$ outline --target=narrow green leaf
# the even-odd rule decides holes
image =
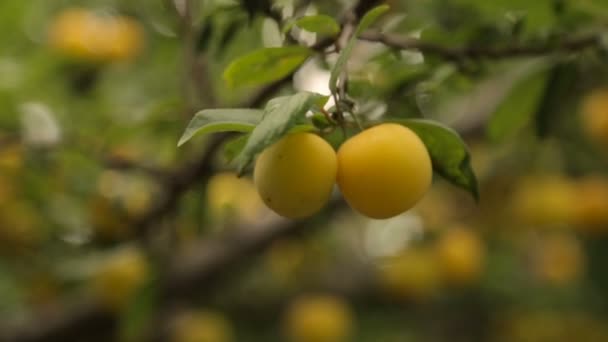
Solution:
[[[539,137],[544,138],[550,134],[556,120],[556,114],[563,113],[565,104],[571,105],[569,101],[563,100],[571,98],[572,90],[572,85],[580,81],[580,72],[575,62],[570,62],[555,65],[550,71],[548,78],[547,86],[544,93],[535,118],[536,129],[536,133]]]
[[[159,303],[159,289],[157,277],[151,276],[142,286],[137,289],[131,298],[125,310],[123,310],[119,316],[119,330],[121,339],[125,341],[134,341],[141,340],[144,336],[146,329],[151,321]]]
[[[542,99],[547,83],[548,75],[545,71],[540,73],[536,73],[522,81],[515,84],[510,93],[497,109],[488,124],[486,135],[492,140],[497,141],[501,141],[510,136],[530,122],[537,111]]]
[[[389,5],[381,5],[371,10],[364,15],[354,33],[343,50],[341,52],[332,70],[329,83],[329,87],[332,93],[337,92],[337,82],[340,75],[344,69],[348,60],[349,59],[358,37],[362,32],[368,28],[383,14],[389,9]]]
[[[468,191],[477,201],[479,198],[477,180],[471,165],[471,159],[466,145],[457,132],[435,121],[419,119],[403,119],[390,121],[404,125],[413,130],[420,138],[424,143],[430,155],[433,164],[433,168],[437,173],[450,182]]]
[[[230,87],[261,85],[279,80],[288,75],[300,66],[312,53],[310,49],[300,46],[290,46],[288,47],[276,47],[260,49],[236,59],[228,66],[224,72],[224,78]]]
[[[247,109],[208,109],[197,112],[192,119],[178,142],[179,147],[189,140],[195,135],[229,131],[244,132],[249,132],[253,130],[256,124],[260,122],[263,114],[263,110]]]
[[[340,26],[339,25],[334,18],[326,15],[314,15],[310,16],[307,16],[300,18],[295,21],[295,25],[304,30],[315,33],[320,35],[329,36],[334,36],[338,34],[340,30]]]
[[[237,158],[237,170],[239,174],[242,174],[247,166],[252,162],[256,155],[264,149],[278,140],[295,126],[300,118],[304,117],[307,111],[314,107],[319,105],[323,99],[327,100],[327,97],[318,94],[306,92],[300,92],[293,95],[278,97],[273,99],[268,102],[264,110],[264,115],[261,121],[252,132],[243,150]]]

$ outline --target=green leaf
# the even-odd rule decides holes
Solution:
[[[307,31],[326,36],[334,36],[338,34],[340,30],[340,26],[339,25],[334,18],[326,15],[314,15],[310,16],[306,16],[298,19],[293,23],[300,28]]]
[[[263,110],[247,109],[208,109],[197,112],[192,119],[178,142],[179,147],[189,140],[195,135],[229,131],[244,132],[249,132],[253,130],[256,124],[260,122],[263,114]]]
[[[572,85],[577,84],[580,80],[580,71],[574,62],[558,64],[551,69],[546,88],[540,105],[536,115],[536,132],[539,137],[543,138],[548,136],[551,132],[553,125],[556,120],[556,114],[564,112],[565,104],[571,105],[565,99],[570,98],[572,93]]]
[[[278,97],[273,99],[268,102],[264,110],[264,115],[262,120],[255,128],[252,132],[244,148],[238,157],[237,170],[239,174],[243,173],[245,169],[253,160],[258,153],[278,140],[288,132],[295,126],[299,119],[304,117],[307,111],[316,106],[322,105],[327,101],[328,97],[314,93],[306,92],[300,92],[293,95]]]
[[[418,135],[425,145],[430,155],[434,169],[437,173],[450,182],[468,191],[477,201],[479,198],[477,180],[471,165],[471,159],[466,145],[457,132],[435,121],[419,119],[403,119],[399,120],[389,120],[405,126],[411,129]]]
[[[232,162],[241,152],[245,146],[247,141],[251,134],[242,134],[230,140],[224,144],[223,153],[224,157],[227,162]]]
[[[137,341],[142,339],[153,317],[158,305],[159,293],[158,278],[154,276],[150,276],[143,285],[136,290],[134,295],[129,301],[126,310],[122,311],[119,317],[119,329],[121,340],[128,341]]]
[[[329,83],[329,87],[332,93],[336,93],[337,89],[337,82],[340,75],[345,67],[347,62],[351,55],[358,37],[362,32],[368,28],[383,14],[389,9],[389,5],[381,5],[371,10],[364,15],[354,33],[343,50],[341,52],[332,70]]]
[[[260,49],[234,60],[226,69],[224,73],[224,78],[230,87],[261,85],[279,80],[287,76],[300,66],[312,53],[310,49],[300,46],[291,46],[287,47],[276,47]]]
[[[497,109],[488,124],[486,134],[491,140],[498,141],[502,141],[530,122],[537,111],[542,99],[547,84],[548,76],[546,72],[537,73],[514,85],[510,93]]]

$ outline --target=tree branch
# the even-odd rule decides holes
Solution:
[[[377,31],[368,31],[360,35],[361,40],[384,43],[385,45],[402,50],[416,50],[421,52],[439,56],[449,60],[458,61],[464,59],[500,59],[524,56],[539,56],[562,52],[577,52],[584,49],[598,46],[600,42],[600,38],[598,33],[588,34],[577,37],[566,37],[556,43],[552,44],[516,45],[496,47],[479,47],[475,46],[455,47],[446,46],[430,42],[423,41],[419,39],[390,33],[384,33]]]
[[[207,240],[202,240],[197,247],[179,255],[170,263],[168,271],[163,274],[161,280],[161,297],[167,305],[189,297],[195,294],[207,296],[211,295],[218,284],[219,276],[231,273],[245,261],[250,260],[247,256],[260,252],[269,246],[274,240],[310,229],[315,223],[315,219],[295,221],[278,218],[271,222],[261,223],[254,227],[248,226],[235,229],[234,233]],[[15,342],[44,342],[85,340],[90,341],[109,341],[115,338],[118,317],[113,313],[109,312],[98,302],[87,300],[68,304],[37,315],[32,321],[28,321],[11,330],[0,331],[0,341]],[[342,200],[332,200],[325,210],[326,217],[336,213],[346,206]],[[154,327],[153,334],[163,330],[163,324]]]

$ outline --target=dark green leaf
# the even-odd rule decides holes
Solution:
[[[536,116],[536,132],[539,137],[543,137],[547,136],[551,128],[556,113],[559,113],[561,108],[563,107],[564,99],[569,97],[572,92],[572,85],[576,84],[579,71],[574,63],[558,64],[551,70],[546,88]]]
[[[521,82],[515,84],[510,93],[506,98],[499,106],[493,115],[487,126],[487,136],[494,141],[502,141],[527,124],[535,114],[542,99],[547,82],[548,76],[546,72],[534,74]]]
[[[229,43],[233,41],[239,32],[246,25],[245,21],[246,19],[235,16],[227,25],[227,26],[220,30],[220,34],[217,51],[218,54],[222,54],[226,49],[228,47]]]
[[[477,181],[471,165],[471,159],[466,145],[457,132],[435,121],[418,119],[402,119],[392,121],[403,125],[413,130],[420,138],[424,143],[428,150],[433,164],[433,169],[440,175],[450,182],[468,191],[478,201],[479,195]]]
[[[255,128],[251,134],[244,148],[238,158],[237,168],[239,175],[243,173],[245,169],[255,157],[261,151],[278,140],[295,126],[299,119],[305,116],[306,112],[316,106],[321,105],[327,101],[327,97],[318,94],[306,92],[300,92],[293,95],[274,98],[268,102],[264,110],[264,115],[262,120]]]
[[[269,9],[270,11],[271,5],[271,0],[240,0],[241,6],[245,9],[248,14],[251,22],[256,13],[266,14]]]
[[[229,85],[233,87],[238,86],[245,86],[260,85],[279,80],[293,72],[297,68],[311,55],[312,51],[306,47],[298,46],[291,46],[287,47],[280,47],[266,48],[258,50],[234,60],[227,68],[224,73],[224,78]]]
[[[198,51],[204,51],[208,48],[210,40],[212,36],[213,28],[213,26],[209,20],[206,20],[203,25],[199,32],[197,40],[196,49]]]
[[[332,17],[325,15],[314,15],[312,16],[307,16],[297,19],[294,24],[300,28],[304,30],[326,36],[334,36],[338,34],[340,30],[340,26]]]
[[[353,35],[345,47],[341,52],[332,70],[329,85],[330,90],[334,93],[337,91],[337,82],[340,75],[344,69],[355,45],[358,37],[362,32],[368,28],[383,14],[389,9],[389,5],[381,5],[371,10],[363,17]]]
[[[204,134],[229,131],[242,132],[249,132],[253,130],[256,124],[260,122],[263,114],[263,110],[245,109],[207,109],[199,112],[193,117],[179,141],[178,146],[182,145],[189,140],[196,134]]]

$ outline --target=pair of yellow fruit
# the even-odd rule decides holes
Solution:
[[[375,219],[386,219],[407,211],[421,199],[430,186],[432,179],[432,168],[430,156],[424,144],[414,132],[403,126],[391,123],[384,123],[365,130],[345,142],[337,152],[322,138],[312,133],[297,133],[288,135],[262,152],[257,160],[254,171],[254,181],[261,198],[268,207],[280,215],[289,218],[301,218],[313,215],[321,209],[329,200],[334,184],[337,183],[347,203],[358,212]]]

